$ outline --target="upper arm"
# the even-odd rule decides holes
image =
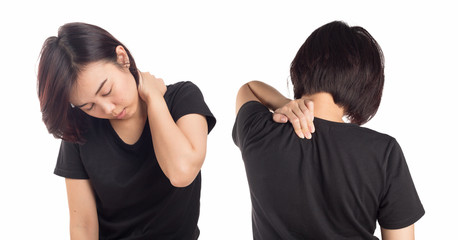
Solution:
[[[208,127],[206,117],[200,114],[187,114],[180,118],[176,123],[178,127],[190,143],[195,155],[198,160],[196,164],[199,166],[196,166],[200,169],[202,165],[205,158],[206,152],[207,141]]]
[[[389,229],[381,228],[382,240],[413,240],[414,238],[414,224],[404,228],[398,229]]]
[[[70,218],[70,229],[72,238],[73,240],[73,236],[77,236],[84,232],[84,236],[90,236],[98,238],[98,219],[95,200],[94,194],[92,188],[88,179],[74,179],[66,178],[66,184],[69,208]]]
[[[237,114],[242,106],[247,102],[252,101],[256,101],[260,102],[260,100],[256,97],[252,91],[247,82],[247,84],[245,84],[239,89],[236,100],[236,114]]]

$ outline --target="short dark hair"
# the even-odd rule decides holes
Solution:
[[[315,30],[300,48],[291,64],[290,73],[294,91],[294,96],[297,100],[303,96],[321,92],[326,92],[331,94],[336,104],[344,108],[345,114],[351,123],[362,125],[371,119],[376,113],[380,104],[384,82],[384,58],[382,50],[374,38],[364,28],[357,26],[350,27],[346,23],[339,21],[334,21]]]
[[[84,112],[77,108],[72,108],[69,101],[69,95],[72,87],[76,81],[79,74],[88,64],[102,60],[117,64],[116,46],[123,46],[129,58],[130,65],[129,69],[138,85],[139,76],[135,62],[129,51],[124,45],[105,30],[97,26],[89,24],[76,22],[74,23],[68,23],[60,27],[58,31],[58,36],[53,36],[46,39],[44,43],[41,51],[38,69],[37,83],[38,95],[42,114],[42,118],[48,130],[54,137],[73,142],[84,142],[82,135],[86,127],[86,123],[88,116]]]

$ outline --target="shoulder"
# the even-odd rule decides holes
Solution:
[[[178,82],[173,84],[167,85],[167,90],[165,94],[164,93],[164,98],[170,108],[177,104],[181,104],[185,102],[196,104],[194,101],[204,101],[203,95],[199,88],[195,84],[190,81],[184,81]]]
[[[260,119],[270,120],[272,114],[268,108],[261,103],[257,101],[248,101],[241,106],[236,116],[236,123],[235,121],[236,126],[249,125],[256,123],[260,123]]]
[[[356,152],[370,156],[378,156],[377,158],[381,161],[380,163],[386,164],[389,159],[392,158],[393,154],[397,154],[402,153],[401,148],[395,137],[390,135],[373,129],[352,124],[343,124],[347,126],[337,130],[339,137],[336,137],[336,139],[341,141],[343,144]],[[319,126],[316,126],[318,132]]]
[[[390,155],[395,151],[402,151],[400,146],[397,141],[394,137],[388,134],[384,133],[368,128],[364,127],[360,127],[357,137],[359,137],[363,143],[367,144],[367,148],[373,149],[377,152],[382,156],[384,161],[388,160],[389,155]]]
[[[386,148],[390,148],[394,145],[397,145],[397,142],[395,138],[388,134],[377,131],[376,130],[365,127],[358,127],[358,131],[355,131],[358,135],[362,137],[362,140],[372,142],[375,144],[382,144],[383,142],[383,146],[386,146]]]
[[[168,85],[167,86],[167,90],[164,96],[164,98],[171,114],[172,118],[176,121],[183,116],[189,114],[200,114],[206,117],[207,122],[209,131],[215,126],[216,120],[206,103],[203,95],[199,88],[193,82],[189,81],[183,81]]]
[[[167,85],[167,90],[165,94],[164,93],[164,98],[170,110],[174,108],[185,108],[190,106],[194,106],[205,105],[205,103],[203,95],[199,88],[195,84],[190,81],[184,81],[178,82],[173,84]]]
[[[343,123],[333,122],[317,118],[315,118],[314,123],[316,127],[317,131],[324,131],[328,132],[330,131],[343,137],[349,139],[347,140],[353,139],[352,142],[356,141],[363,142],[371,143],[375,143],[379,144],[379,143],[383,142],[387,144],[395,140],[393,137],[385,133],[380,132],[373,129],[349,123]]]
[[[180,92],[193,91],[199,91],[200,93],[200,90],[197,85],[190,81],[180,81],[182,82],[178,82],[171,84],[167,85],[167,90],[164,96],[165,98],[174,96],[178,93]]]
[[[241,106],[237,114],[235,122],[233,127],[232,136],[234,141],[237,146],[243,148],[248,141],[254,137],[259,138],[263,138],[277,130],[284,127],[284,124],[279,124],[275,123],[272,119],[272,114],[268,108],[259,102],[255,101],[248,101]]]
[[[250,114],[264,112],[269,112],[270,114],[270,110],[264,105],[261,102],[257,101],[248,101],[242,105],[237,116],[245,114]]]

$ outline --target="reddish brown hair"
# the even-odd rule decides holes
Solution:
[[[307,39],[298,52],[291,65],[290,72],[292,83],[294,87],[294,98],[300,98],[304,95],[308,95],[320,92],[326,92],[331,94],[336,104],[343,107],[348,118],[354,124],[362,125],[371,119],[376,113],[380,104],[384,82],[384,57],[381,49],[377,42],[364,28],[356,26],[352,27],[343,22],[336,21],[327,24],[315,30]]]
[[[100,27],[84,23],[69,23],[60,27],[58,31],[58,36],[52,36],[45,40],[41,51],[38,69],[37,83],[38,93],[43,120],[48,130],[54,137],[63,139],[72,142],[84,142],[83,134],[88,116],[84,112],[77,108],[72,108],[69,101],[70,90],[75,83],[79,74],[88,64],[102,60],[112,62],[117,64],[117,55],[115,50],[117,46],[123,46],[128,55],[130,65],[129,69],[138,85],[139,77],[135,62],[128,49],[108,32]]]

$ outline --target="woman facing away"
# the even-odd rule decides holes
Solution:
[[[257,81],[249,82],[240,88],[236,102],[237,116],[233,131],[234,142],[240,148],[245,165],[252,200],[252,219],[254,239],[378,239],[373,235],[376,228],[376,221],[380,223],[382,239],[414,239],[414,223],[425,214],[416,191],[400,146],[393,137],[359,126],[370,120],[375,114],[380,104],[384,81],[384,60],[382,51],[373,37],[363,27],[351,27],[344,23],[335,21],[327,24],[315,30],[307,39],[298,52],[291,65],[291,75],[295,100],[291,101],[270,86]],[[293,125],[272,122],[272,114],[269,109],[276,112],[277,116],[286,115]],[[345,123],[342,119],[345,115],[351,123]],[[301,138],[295,137],[295,131]]]
[[[44,43],[41,53],[38,72],[38,94],[44,123],[51,134],[62,140],[54,173],[65,178],[70,212],[70,234],[73,239],[197,239],[199,235],[198,223],[200,201],[201,179],[200,170],[205,158],[207,135],[214,126],[216,121],[206,104],[198,87],[189,81],[165,86],[163,80],[138,70],[133,57],[125,46],[102,28],[84,23],[68,23],[59,28],[58,36],[49,37]]]

